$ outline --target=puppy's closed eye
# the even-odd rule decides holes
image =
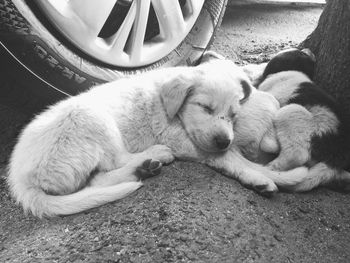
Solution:
[[[203,108],[204,111],[209,114],[213,114],[214,112],[214,110],[212,106],[198,102],[195,104],[199,106],[202,108]]]

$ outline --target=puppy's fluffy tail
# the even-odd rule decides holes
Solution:
[[[15,193],[17,201],[22,204],[25,211],[30,210],[35,216],[42,217],[50,217],[60,215],[68,215],[77,213],[123,198],[136,190],[143,185],[141,182],[128,182],[106,187],[87,187],[75,193],[67,195],[58,196],[46,194],[43,190],[37,187],[28,187],[24,189],[22,187],[22,192]]]
[[[301,167],[293,169],[288,171],[280,172],[276,172],[279,176],[269,176],[278,186],[282,188],[290,191],[299,192],[303,192],[308,191],[319,186],[334,183],[340,186],[343,190],[350,191],[350,173],[344,170],[334,169],[328,166],[324,163],[320,162],[315,165],[309,169],[305,167]]]
[[[289,190],[300,192],[308,191],[316,187],[333,183],[337,184],[345,190],[350,190],[350,173],[344,170],[335,169],[328,166],[324,163],[320,162],[322,163],[318,163],[309,169],[309,171],[307,175],[302,181],[295,185],[287,188]]]

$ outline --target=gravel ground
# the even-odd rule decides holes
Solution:
[[[279,193],[271,199],[266,199],[243,187],[235,181],[225,177],[201,165],[191,163],[177,162],[165,168],[162,175],[147,180],[144,187],[125,199],[76,215],[59,218],[39,220],[29,215],[24,215],[21,209],[15,205],[9,196],[5,184],[5,165],[18,133],[23,125],[30,119],[35,109],[28,110],[20,107],[10,108],[0,98],[0,146],[0,208],[0,262],[183,262],[349,262],[350,256],[350,202],[349,195],[327,189],[319,189],[303,194]],[[265,61],[274,52],[289,46],[294,46],[305,38],[313,29],[321,12],[321,8],[301,8],[269,6],[230,7],[225,16],[213,48],[228,57],[240,63]],[[1,88],[16,89],[18,85],[14,81],[2,76]]]

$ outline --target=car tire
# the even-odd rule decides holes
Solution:
[[[220,24],[227,4],[227,0],[206,0],[199,16],[190,32],[180,45],[164,58],[150,65],[137,68],[118,68],[102,64],[88,58],[78,50],[63,41],[45,19],[39,17],[37,11],[32,6],[31,1],[19,0],[0,0],[0,43],[3,50],[19,67],[25,71],[26,79],[31,78],[47,87],[53,89],[62,95],[74,95],[86,90],[95,85],[117,79],[125,75],[130,75],[148,71],[161,67],[167,67],[179,65],[193,65],[208,47],[212,44],[216,31]]]

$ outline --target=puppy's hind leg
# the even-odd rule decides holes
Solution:
[[[267,166],[273,170],[284,171],[305,165],[309,161],[310,155],[309,149],[310,147],[310,136],[313,131],[312,120],[312,114],[303,107],[296,104],[291,104],[281,108],[277,113],[274,123],[275,133],[280,146],[280,151],[278,157],[269,163]]]
[[[107,172],[101,172],[95,175],[91,180],[89,186],[108,186],[118,184],[124,182],[130,182],[142,180],[160,174],[162,165],[167,164],[173,161],[174,157],[171,151],[167,146],[161,145],[155,145],[142,152],[133,154],[129,153],[125,153],[122,159],[128,158],[129,160],[125,165],[117,169],[112,170]]]

